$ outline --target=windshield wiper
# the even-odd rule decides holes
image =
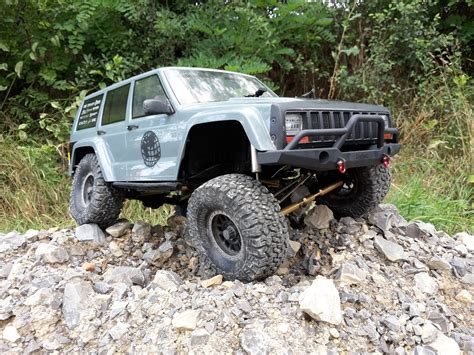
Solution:
[[[266,91],[267,93],[267,89],[262,87],[263,88],[259,88],[254,94],[245,95],[245,97],[258,97],[262,96]]]

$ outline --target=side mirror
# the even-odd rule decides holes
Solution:
[[[174,113],[174,111],[171,105],[167,99],[163,98],[159,97],[161,98],[150,99],[144,100],[143,105],[144,113],[145,115],[168,114],[168,115]]]

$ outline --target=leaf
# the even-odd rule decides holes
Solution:
[[[9,47],[2,41],[0,41],[0,50],[1,50],[5,52],[9,52]]]
[[[19,130],[23,130],[27,128],[27,124],[25,123],[23,123],[19,125],[18,128]]]
[[[6,63],[1,63],[0,66],[0,70],[7,70],[8,68],[8,64]]]
[[[6,86],[0,85],[0,91],[4,91],[9,87]]]
[[[326,26],[330,25],[333,21],[333,19],[331,18],[321,18],[315,21],[315,22],[317,25]]]
[[[16,63],[15,68],[15,72],[19,78],[20,76],[21,78],[21,74],[23,67],[23,61],[18,61],[20,62]]]
[[[61,107],[59,103],[55,101],[53,101],[52,103],[51,101],[51,106],[56,109],[60,109]]]
[[[352,21],[362,16],[362,14],[360,13],[358,13],[349,18],[349,21]]]
[[[474,175],[469,175],[468,180],[469,183],[474,184]]]
[[[348,55],[358,55],[360,51],[359,50],[359,49],[356,45],[352,47],[347,49],[342,50],[342,52],[346,53]]]
[[[26,140],[27,138],[27,133],[25,131],[21,130],[18,133],[20,140]]]
[[[33,43],[32,47],[32,51],[35,52],[37,47],[39,43],[40,42],[37,42]]]

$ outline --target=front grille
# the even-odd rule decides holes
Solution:
[[[381,114],[376,112],[360,112],[338,111],[309,111],[307,112],[303,112],[303,129],[319,129],[342,128],[344,127],[352,116],[356,114],[368,114],[370,115]],[[377,139],[377,123],[369,122],[358,122],[353,131],[346,141],[347,142],[370,142]],[[327,142],[336,140],[336,136],[326,136],[310,137],[310,142]]]

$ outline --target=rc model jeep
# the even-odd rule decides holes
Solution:
[[[389,170],[390,158],[400,150],[398,130],[392,128],[390,113],[386,108],[373,105],[303,98],[281,98],[253,76],[219,70],[168,67],[154,70],[128,79],[87,96],[80,106],[74,122],[69,146],[70,156],[69,172],[73,177],[70,212],[78,224],[95,223],[104,228],[114,223],[120,214],[124,199],[138,199],[147,207],[156,208],[166,203],[174,204],[178,212],[187,213],[189,239],[201,253],[200,262],[204,270],[232,279],[251,280],[260,279],[274,273],[285,258],[289,236],[288,224],[300,225],[308,207],[315,201],[330,207],[336,216],[359,217],[374,208],[388,192],[391,178]]]

